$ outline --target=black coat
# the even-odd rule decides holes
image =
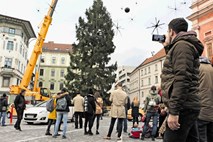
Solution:
[[[132,114],[131,112],[132,116],[133,117],[139,117],[139,106],[134,106],[134,103],[131,104],[132,110]]]
[[[96,108],[95,99],[93,95],[89,94],[86,96],[88,101],[87,106],[87,111],[84,112],[91,114],[95,114],[96,110]]]
[[[14,101],[15,109],[18,110],[24,110],[26,108],[25,101],[25,97],[22,95],[17,95]]]

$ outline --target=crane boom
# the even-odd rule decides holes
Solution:
[[[23,89],[28,90],[27,88],[30,82],[32,75],[33,72],[35,68],[36,64],[37,61],[39,56],[42,52],[42,48],[47,32],[50,25],[52,21],[52,17],[58,0],[52,0],[52,2],[49,9],[47,14],[44,18],[44,20],[36,41],[34,48],[27,66],[22,79],[20,85],[14,85],[10,86],[10,94],[19,94],[22,88]]]

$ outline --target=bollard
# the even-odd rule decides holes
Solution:
[[[10,118],[10,124],[12,125],[13,112],[14,107],[15,106],[11,105]]]

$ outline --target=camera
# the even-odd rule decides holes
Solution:
[[[166,37],[164,36],[166,35],[154,35],[153,33],[152,37],[152,41],[154,41],[165,42]]]

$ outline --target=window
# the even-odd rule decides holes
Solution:
[[[22,52],[22,45],[20,45],[19,53],[21,54]]]
[[[54,90],[54,83],[51,83],[50,86],[50,90]]]
[[[141,92],[142,95],[142,99],[144,96],[144,92],[142,90],[142,94]]]
[[[18,69],[20,72],[20,61],[18,61]]]
[[[206,43],[207,50],[207,54],[209,59],[211,59],[213,55],[212,47],[212,43],[208,43],[207,45]]]
[[[141,70],[141,76],[143,76],[143,70]]]
[[[3,77],[2,87],[9,87],[10,83],[10,78],[8,77]]]
[[[13,28],[9,28],[9,34],[15,34],[15,29]]]
[[[141,86],[143,86],[143,80],[141,80]]]
[[[4,67],[11,68],[12,66],[12,58],[5,58],[5,63]]]
[[[155,76],[155,83],[158,83],[158,76]]]
[[[147,71],[145,67],[145,76],[147,73]]]
[[[40,76],[43,76],[44,74],[44,69],[40,69]]]
[[[148,67],[148,73],[150,73],[150,67]]]
[[[59,86],[60,91],[63,87],[63,83],[60,83]]]
[[[156,63],[155,65],[155,71],[159,70],[158,69],[158,67]]]
[[[151,78],[148,78],[148,85],[151,85]]]
[[[61,64],[65,64],[65,58],[63,56],[61,59]]]
[[[13,41],[8,41],[7,44],[7,50],[13,50],[14,46],[14,45]]]
[[[61,70],[60,75],[60,77],[64,77],[64,70]]]
[[[53,68],[51,71],[51,77],[54,77],[55,75],[55,70]]]
[[[52,57],[52,64],[55,64],[56,62],[56,57]]]
[[[43,87],[43,82],[39,82],[39,87]]]

